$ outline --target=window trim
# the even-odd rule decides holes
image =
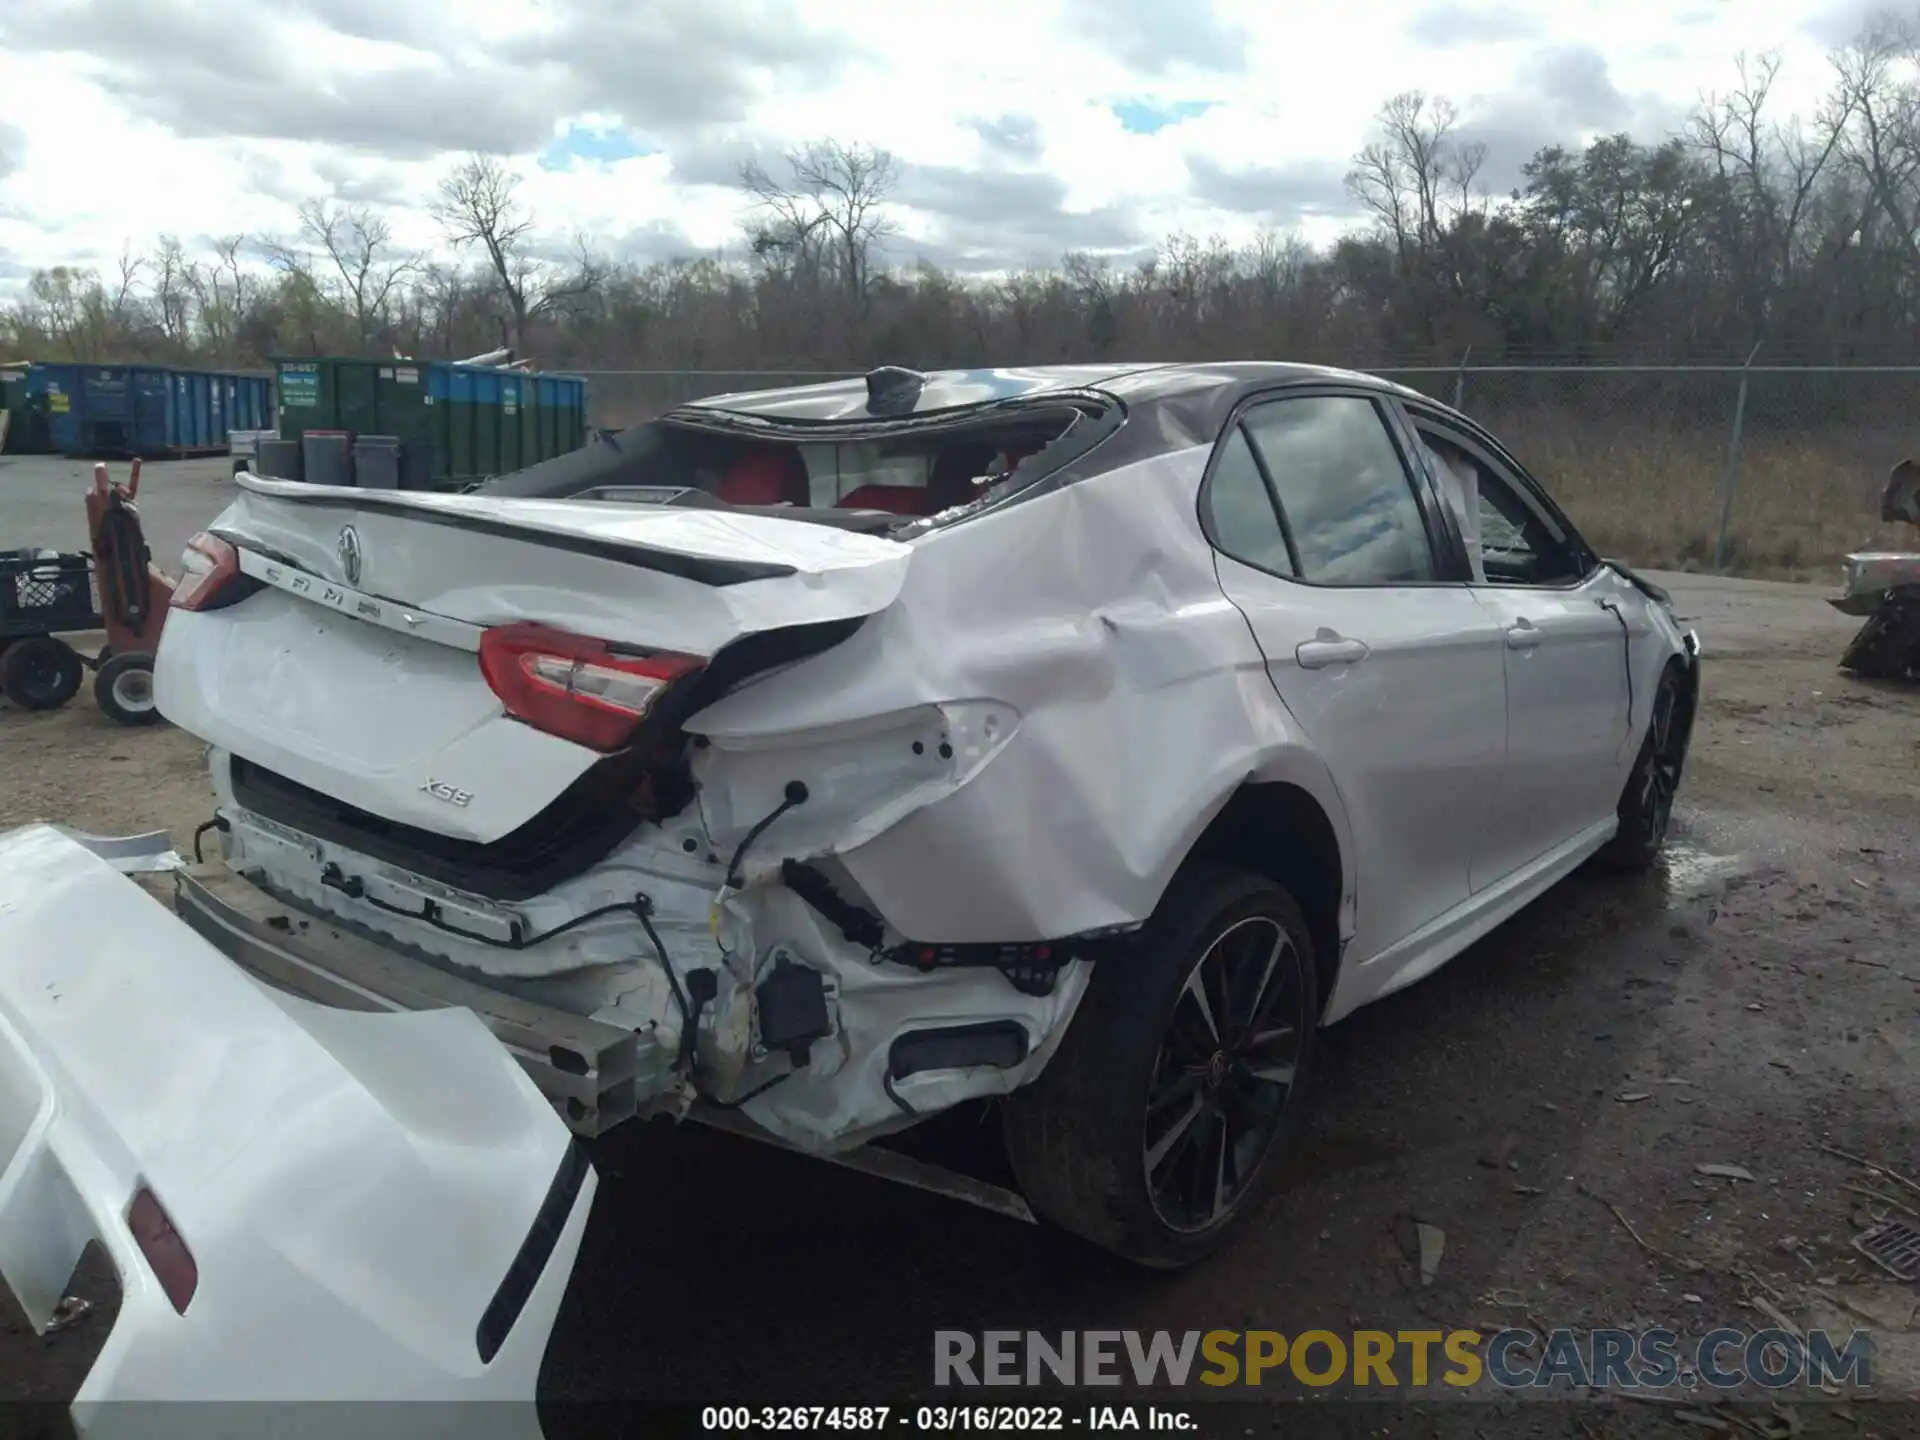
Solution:
[[[1214,552],[1250,569],[1294,585],[1329,591],[1387,590],[1456,587],[1471,579],[1465,547],[1424,463],[1415,459],[1411,443],[1412,432],[1390,391],[1372,386],[1310,380],[1250,391],[1235,402],[1213,443],[1196,497],[1197,521]],[[1369,402],[1392,446],[1421,518],[1435,573],[1427,580],[1338,582],[1311,579],[1300,574],[1284,575],[1243,560],[1220,545],[1211,525],[1209,497],[1224,442],[1234,429],[1242,429],[1249,412],[1270,404],[1310,398],[1354,398]],[[1300,564],[1292,528],[1259,446],[1248,433],[1244,436],[1266,485],[1296,570]]]
[[[1469,563],[1466,583],[1475,588],[1562,592],[1576,590],[1589,583],[1605,564],[1535,478],[1491,435],[1462,416],[1412,404],[1403,404],[1410,429],[1417,439],[1423,429],[1431,430],[1443,439],[1461,449],[1509,486],[1519,499],[1570,552],[1577,569],[1574,578],[1562,582],[1529,584],[1513,581],[1473,580]]]
[[[1298,580],[1298,552],[1263,458],[1238,418],[1229,421],[1213,444],[1197,497],[1199,522],[1203,535],[1213,550],[1238,564],[1281,579]],[[1222,452],[1236,435],[1244,445],[1276,519],[1291,570],[1286,574],[1244,557],[1224,543],[1214,523],[1211,496]]]

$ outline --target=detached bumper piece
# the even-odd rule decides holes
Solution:
[[[593,1200],[595,1178],[546,1097],[470,1012],[351,1013],[278,992],[251,979],[124,872],[160,868],[137,841],[121,845],[38,825],[0,834],[0,1271],[36,1330],[48,1329],[82,1250],[97,1242],[119,1278],[120,1309],[71,1407],[80,1436],[335,1435],[343,1412],[321,1401],[440,1403],[360,1405],[348,1424],[359,1435],[538,1437],[535,1381]]]
[[[186,923],[244,969],[276,988],[335,1008],[377,1012],[429,1011],[455,1007],[472,1011],[512,1055],[576,1134],[592,1137],[635,1115],[640,1103],[673,1087],[672,1056],[648,1036],[500,993],[396,952],[281,903],[221,865],[206,865],[175,872],[175,909]]]

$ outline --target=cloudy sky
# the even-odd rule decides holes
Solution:
[[[301,199],[328,195],[385,207],[407,245],[437,248],[421,206],[453,155],[479,149],[511,159],[543,229],[559,243],[576,231],[635,260],[720,250],[739,255],[739,160],[815,136],[887,146],[901,163],[893,257],[981,270],[1054,260],[1067,247],[1126,254],[1175,229],[1240,238],[1268,225],[1324,240],[1354,220],[1341,180],[1382,99],[1408,87],[1450,96],[1489,151],[1488,177],[1500,189],[1537,145],[1623,129],[1648,134],[1675,123],[1703,90],[1728,85],[1737,52],[1782,51],[1781,100],[1810,112],[1826,82],[1825,50],[1858,26],[1865,0],[1347,0],[1313,5],[1254,0],[926,0],[886,7],[861,0],[30,0],[0,5],[0,293],[42,264],[112,265],[124,245],[171,231],[193,245],[210,235],[285,233]]]

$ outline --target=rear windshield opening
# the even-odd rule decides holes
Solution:
[[[581,451],[481,485],[482,494],[588,498],[617,503],[788,510],[795,518],[857,528],[884,529],[975,503],[1074,427],[1085,412],[1069,406],[1050,406],[929,429],[924,427],[848,440],[744,436],[667,418],[637,426]],[[1039,476],[1036,467],[1028,464],[1017,484]]]
[[[944,432],[842,442],[794,443],[742,440],[681,427],[688,467],[685,481],[718,500],[734,506],[880,511],[904,517],[925,517],[972,502],[1064,432],[1073,418],[1071,413],[1055,412]]]

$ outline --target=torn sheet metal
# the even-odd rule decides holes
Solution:
[[[1047,995],[1026,994],[993,968],[946,969],[925,973],[873,957],[848,944],[812,909],[785,887],[768,887],[723,900],[719,927],[723,950],[732,956],[761,956],[756,983],[783,952],[825,971],[830,988],[834,1032],[810,1045],[807,1064],[771,1081],[751,1072],[737,1081],[752,1098],[741,1107],[748,1118],[796,1148],[818,1153],[841,1151],[898,1130],[968,1099],[1007,1094],[1038,1075],[1062,1036],[1091,976],[1087,961],[1064,965]],[[1025,1059],[1011,1066],[978,1064],[890,1077],[894,1045],[916,1032],[993,1022],[1017,1024],[1025,1035]]]
[[[1899,586],[1920,585],[1920,552],[1860,552],[1845,556],[1841,594],[1828,602],[1847,615],[1871,616],[1889,591]]]
[[[1135,925],[1149,916],[1180,858],[1231,794],[1248,780],[1291,782],[1315,797],[1344,837],[1344,810],[1325,767],[1280,705],[1242,613],[1224,596],[1192,507],[1208,448],[1196,447],[1104,473],[1097,484],[1067,487],[919,541],[899,599],[852,638],[803,666],[760,679],[691,718],[687,727],[707,740],[702,789],[725,790],[727,775],[765,771],[754,796],[710,808],[714,844],[725,854],[772,806],[776,754],[809,789],[808,803],[773,823],[756,845],[769,854],[814,850],[837,855],[881,917],[902,934],[929,943],[1041,940]],[[827,739],[808,765],[813,738],[852,733],[878,716],[902,717],[873,746],[873,760],[903,774],[893,796],[911,794],[918,807],[899,805],[879,832],[858,804],[830,825],[840,792],[869,782],[851,775]],[[942,748],[910,730],[906,717],[940,714]],[[1047,825],[1030,823],[1033,805],[1046,805]],[[903,778],[915,764],[925,783]]]
[[[1881,520],[1889,524],[1903,522],[1920,526],[1920,465],[1909,459],[1898,463],[1892,469],[1882,495]]]
[[[51,829],[109,864],[120,873],[125,875],[164,873],[181,867],[184,859],[174,850],[168,832],[161,830],[126,836],[105,836],[81,831],[62,825],[50,825]]]
[[[323,738],[287,739],[295,718],[264,715],[219,674],[192,676],[235,645],[263,643],[270,625],[222,642],[182,625],[159,667],[183,688],[168,715],[213,739],[227,862],[310,910],[538,1002],[641,1030],[680,1050],[681,1018],[663,962],[630,915],[597,917],[539,945],[502,946],[513,925],[536,935],[643,892],[676,979],[707,970],[716,985],[687,1051],[702,1095],[734,1105],[781,1140],[815,1152],[841,1152],[966,1099],[1006,1093],[1037,1075],[1063,1034],[1087,982],[1087,961],[1065,964],[1047,993],[1028,993],[991,965],[913,969],[851,939],[785,885],[784,861],[831,863],[848,899],[884,928],[885,945],[1035,942],[1131,929],[1149,917],[1180,859],[1232,794],[1250,780],[1300,787],[1332,818],[1347,872],[1342,927],[1351,930],[1352,853],[1341,799],[1323,763],[1281,704],[1242,614],[1223,594],[1192,505],[1208,449],[1198,446],[1143,461],[902,545],[805,525],[827,547],[867,546],[897,596],[831,565],[803,577],[813,607],[882,606],[855,635],[804,663],[757,676],[684,723],[693,736],[697,802],[543,895],[509,905],[457,891],[246,811],[230,783],[227,739],[328,794],[427,824],[482,839],[544,804],[564,782],[528,766],[493,764],[467,811],[437,816],[420,796],[360,794],[359,782],[313,772],[363,745],[390,756],[396,739],[343,714]],[[1024,1040],[1020,1059],[890,1075],[893,1045],[920,1029],[970,1024],[1015,1026]],[[764,1044],[764,984],[778,956],[815,978],[832,1032],[810,1043],[799,1065]],[[470,609],[452,593],[475,569],[433,551],[407,553],[408,573],[434,590],[436,612]],[[512,571],[562,562],[576,609],[590,589],[575,559],[520,544]],[[250,487],[248,533],[265,523],[265,486]],[[536,759],[544,738],[508,725],[523,756]],[[640,604],[623,594],[625,613],[657,617],[679,603]],[[340,875],[351,875],[377,906],[342,893]],[[353,763],[371,785],[393,766]],[[403,529],[378,529],[372,542],[404,544]],[[260,656],[226,668],[259,679]],[[378,564],[376,545],[362,535],[363,564]],[[345,660],[306,674],[353,673]]]
[[[259,987],[95,852],[49,825],[0,834],[0,1269],[36,1328],[47,1327],[82,1248],[96,1238],[114,1263],[124,1296],[118,1318],[74,1405],[81,1433],[153,1434],[154,1410],[124,1401],[492,1400],[521,1402],[490,1407],[410,1406],[407,1433],[539,1434],[532,1403],[539,1364],[586,1221],[595,1179],[539,1092],[474,1016],[464,1011],[370,1015],[320,1007]],[[190,1293],[178,1310],[143,1253],[129,1214],[140,1191],[154,1196],[195,1267]],[[262,1434],[338,1426],[335,1411],[271,1405],[255,1412]],[[523,1305],[509,1277],[524,1246],[530,1250]],[[551,1244],[528,1244],[544,1223]]]

